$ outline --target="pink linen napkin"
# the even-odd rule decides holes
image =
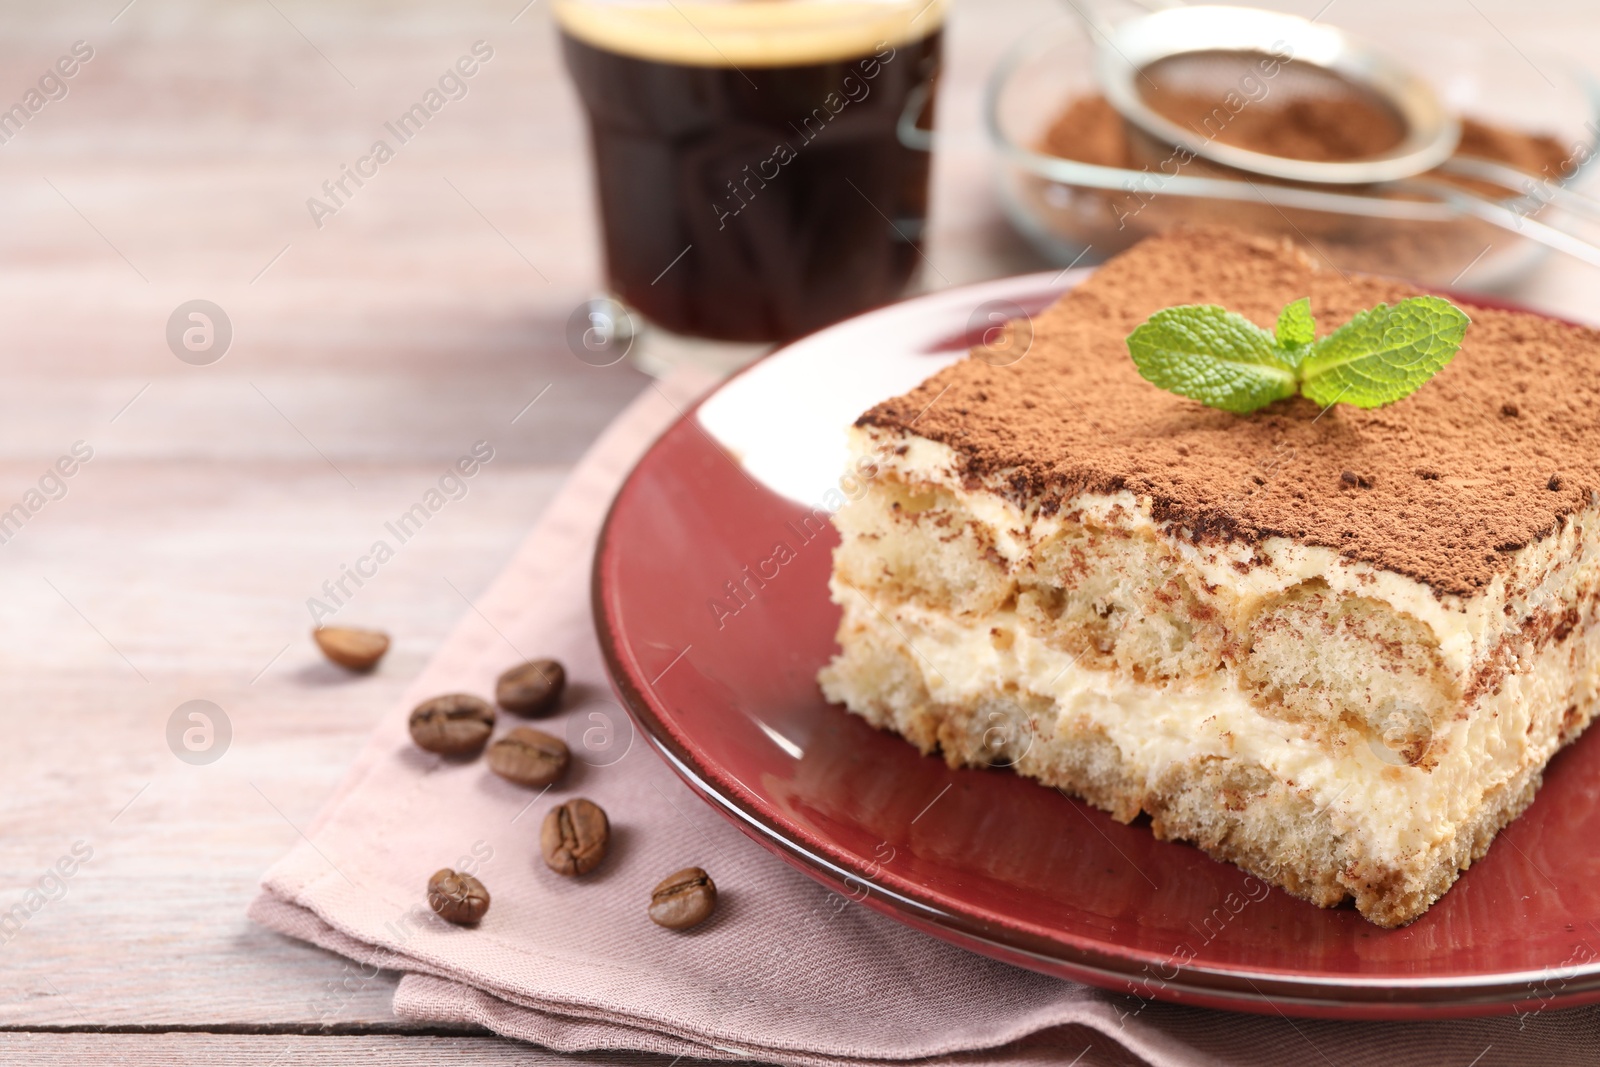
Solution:
[[[632,731],[606,680],[588,606],[592,549],[607,506],[631,465],[710,381],[689,371],[647,389],[591,449],[513,560],[385,719],[303,841],[268,871],[250,916],[271,928],[370,965],[404,972],[393,1006],[402,1018],[470,1024],[562,1051],[625,1050],[709,1059],[849,1067],[929,1061],[968,1065],[1146,1063],[1154,1065],[1269,1064],[1590,1063],[1600,1045],[1600,1009],[1430,1024],[1349,1024],[1239,1015],[1146,1002],[1002,965],[909,929],[814,883],[749,839],[690,792]],[[557,658],[568,667],[569,695],[560,714],[534,725],[577,742],[585,730],[612,731],[602,754],[576,744],[569,777],[543,795],[505,782],[478,761],[452,764],[416,749],[407,732],[408,709],[429,696],[454,690],[489,694],[500,670],[539,655]],[[605,807],[613,825],[612,849],[599,869],[577,880],[556,876],[539,858],[538,829],[546,809],[579,795]],[[653,926],[645,913],[651,887],[689,864],[706,868],[719,888],[718,910],[703,927],[676,933]],[[477,929],[457,928],[433,917],[424,900],[428,875],[443,867],[472,867],[492,894],[490,911]]]

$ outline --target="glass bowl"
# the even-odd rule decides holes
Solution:
[[[1577,233],[1580,222],[1548,201],[1550,186],[1581,187],[1600,138],[1600,84],[1573,62],[1562,57],[1524,56],[1507,48],[1432,33],[1428,47],[1404,54],[1455,112],[1512,129],[1548,134],[1570,149],[1559,174],[1543,180],[1530,175],[1523,194],[1498,191],[1492,208],[1516,228],[1508,229],[1486,221],[1448,187],[1418,179],[1379,195],[1374,187],[1318,187],[1195,173],[1202,168],[1169,166],[1160,161],[1138,170],[1061,158],[1041,151],[1046,132],[1070,100],[1095,93],[1093,45],[1077,21],[1067,21],[1028,35],[1004,57],[990,79],[985,102],[986,129],[998,152],[999,188],[1011,222],[1047,257],[1059,265],[1100,261],[1148,235],[1182,224],[1218,223],[1295,240],[1338,268],[1403,277],[1431,287],[1484,291],[1504,288],[1526,273],[1548,249],[1527,236],[1527,219]]]

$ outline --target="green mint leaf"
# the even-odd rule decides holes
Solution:
[[[1327,337],[1313,344],[1300,362],[1301,393],[1323,407],[1342,402],[1366,409],[1381,406],[1409,395],[1450,362],[1458,350],[1470,321],[1467,315],[1442,297],[1426,296],[1404,300],[1393,306],[1382,304],[1361,313]]]
[[[1310,298],[1303,298],[1287,305],[1280,314],[1276,326],[1276,342],[1288,353],[1299,354],[1296,350],[1312,343],[1315,339],[1315,324],[1310,308]]]
[[[1293,367],[1285,360],[1272,335],[1241,316],[1214,305],[1188,305],[1164,309],[1136,328],[1126,341],[1139,373],[1157,386],[1214,407],[1242,415],[1296,393],[1297,379]]]

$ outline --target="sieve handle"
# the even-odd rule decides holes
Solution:
[[[1600,267],[1600,246],[1487,198],[1471,194],[1444,183],[1425,179],[1417,179],[1410,182],[1395,182],[1393,186],[1418,188],[1463,212],[1506,231],[1518,234],[1593,266]]]
[[[1509,166],[1488,160],[1471,157],[1453,157],[1441,165],[1440,169],[1459,176],[1478,179],[1498,185],[1508,190],[1551,203],[1589,221],[1600,223],[1600,200],[1577,192],[1550,179],[1537,177]],[[1581,173],[1581,165],[1567,181]]]

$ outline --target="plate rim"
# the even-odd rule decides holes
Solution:
[[[1141,972],[1151,961],[1134,951],[1043,938],[918,898],[910,887],[900,891],[827,855],[812,842],[797,839],[759,806],[730,788],[681,745],[662,719],[648,681],[636,668],[611,608],[607,563],[622,502],[664,441],[695,421],[700,407],[754,368],[804,342],[890,309],[921,302],[953,302],[978,292],[1036,293],[1043,284],[1064,293],[1097,268],[1089,265],[1060,271],[1043,271],[959,285],[886,304],[784,343],[721,381],[685,407],[638,457],[607,507],[594,552],[590,586],[594,626],[609,679],[624,706],[654,752],[698,795],[741,831],[817,881],[896,920],[976,952],[1055,977],[1067,977],[1136,997],[1259,1013],[1357,1019],[1432,1019],[1514,1013],[1531,1004],[1534,1013],[1600,1002],[1600,961],[1538,970],[1445,977],[1373,977],[1283,973],[1161,960],[1158,965],[1178,971],[1174,978],[1140,982]],[[1449,293],[1461,303],[1527,312],[1573,324],[1568,320],[1501,298]],[[1559,983],[1559,991],[1540,997],[1534,991]],[[859,896],[846,887],[852,884],[864,890]],[[1324,995],[1337,988],[1344,997]]]

